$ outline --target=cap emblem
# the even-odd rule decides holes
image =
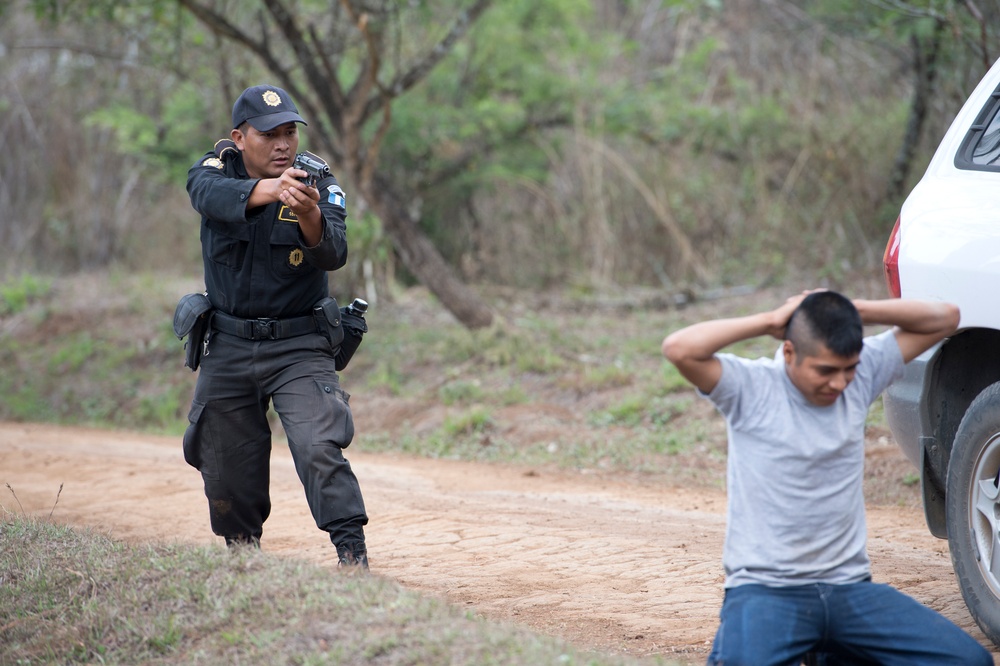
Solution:
[[[269,106],[276,107],[281,105],[281,99],[279,95],[272,90],[267,90],[269,91],[264,92],[262,96],[264,102]]]

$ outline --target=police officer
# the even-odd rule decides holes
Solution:
[[[282,421],[294,463],[317,527],[329,533],[341,566],[368,567],[364,528],[368,521],[358,481],[342,451],[353,441],[354,425],[346,393],[340,388],[334,360],[340,341],[336,307],[330,307],[327,272],[343,267],[347,258],[345,197],[335,178],[327,173],[311,186],[302,181],[309,173],[292,167],[299,145],[298,126],[306,124],[287,92],[276,86],[260,85],[246,89],[233,104],[231,140],[220,141],[188,171],[187,190],[194,208],[201,216],[201,238],[207,296],[212,308],[184,445],[185,459],[202,473],[213,531],[231,545],[242,543],[259,544],[263,524],[270,512],[269,475],[271,436],[267,415],[270,402]]]

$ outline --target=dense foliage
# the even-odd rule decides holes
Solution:
[[[383,130],[376,169],[402,192],[414,219],[466,281],[522,287],[648,285],[676,288],[777,279],[802,270],[835,280],[851,272],[875,272],[901,197],[916,178],[965,95],[990,63],[998,4],[939,0],[806,3],[692,0],[606,2],[602,0],[511,0],[490,6],[424,79],[392,98],[388,125],[380,115],[363,128],[368,141]],[[278,76],[262,60],[193,16],[191,6],[208,7],[243,30],[270,24],[265,2],[91,2],[1,2],[1,99],[4,151],[15,158],[0,163],[0,199],[10,214],[0,224],[4,272],[36,269],[64,271],[111,264],[164,266],[198,274],[197,231],[183,189],[184,173],[196,157],[228,130],[229,104],[243,86]],[[302,2],[289,4],[330,53],[339,80],[356,82],[367,63],[362,33],[344,27],[364,19],[379,35],[380,83],[404,80],[407,65],[428,54],[468,2]],[[402,276],[382,223],[363,202],[351,210],[352,264],[341,280],[358,281],[366,259],[383,288]],[[310,125],[314,144],[338,129],[322,119]],[[290,80],[307,82],[303,72],[287,71]],[[350,175],[338,174],[350,195]],[[367,11],[360,19],[344,8]]]

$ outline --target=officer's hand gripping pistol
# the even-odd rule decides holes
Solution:
[[[318,156],[308,151],[304,151],[297,154],[293,163],[293,167],[307,172],[308,176],[299,180],[304,183],[312,187],[316,187],[318,181],[331,175],[329,166]]]

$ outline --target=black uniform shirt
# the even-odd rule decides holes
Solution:
[[[258,180],[247,176],[240,151],[227,150],[221,159],[213,152],[208,153],[188,171],[187,189],[194,209],[201,214],[201,241],[208,298],[216,309],[243,318],[285,318],[309,314],[314,304],[329,294],[327,272],[341,268],[347,260],[346,213],[343,192],[333,176],[322,179],[317,185],[320,195],[319,205],[323,222],[322,240],[314,247],[307,247],[294,213],[280,201],[248,210],[246,204]]]

